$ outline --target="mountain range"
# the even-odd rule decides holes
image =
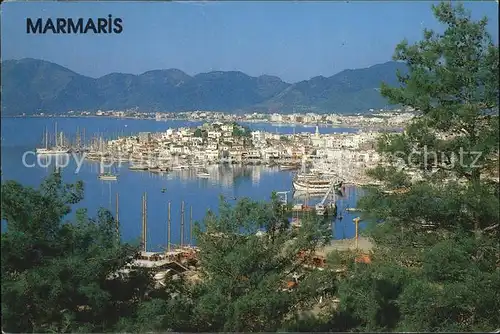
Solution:
[[[177,112],[182,111],[205,110],[240,112],[248,111],[289,113],[293,112],[342,113],[366,112],[371,108],[377,109],[386,107],[388,103],[379,93],[380,83],[384,82],[392,86],[398,86],[396,71],[407,72],[406,64],[396,62],[388,62],[361,69],[346,70],[329,77],[319,76],[292,84],[286,82],[275,76],[264,75],[253,77],[238,71],[215,71],[191,76],[178,69],[154,70],[138,75],[114,73],[97,78],[88,77],[74,72],[69,69],[51,62],[35,59],[28,58],[19,60],[6,60],[1,63],[2,89],[2,115],[32,114],[41,112],[50,113],[65,113],[70,110],[80,111],[111,110],[122,110],[136,107],[142,111]]]

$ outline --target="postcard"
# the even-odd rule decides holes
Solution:
[[[321,1],[153,1],[6,1],[1,4],[1,92],[2,332],[318,332],[499,331],[499,248],[498,1]]]

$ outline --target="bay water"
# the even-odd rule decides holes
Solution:
[[[161,174],[144,171],[130,171],[126,162],[114,168],[119,175],[118,181],[102,181],[98,179],[99,169],[99,162],[84,161],[78,173],[75,159],[69,159],[69,164],[62,170],[63,180],[68,183],[83,180],[85,189],[85,197],[83,201],[74,206],[73,213],[66,219],[71,220],[77,208],[87,208],[90,215],[95,216],[100,207],[108,209],[115,215],[117,192],[119,197],[119,218],[122,237],[127,241],[139,241],[141,232],[142,202],[142,194],[147,193],[148,250],[157,251],[164,248],[167,242],[167,206],[171,202],[171,243],[176,244],[180,243],[181,212],[181,203],[184,202],[184,244],[195,243],[195,240],[190,240],[190,229],[191,221],[201,221],[209,209],[217,213],[219,198],[222,194],[231,204],[243,196],[256,200],[268,200],[273,191],[289,191],[291,196],[293,172],[262,166],[232,166],[224,165],[214,166],[209,169],[210,178],[206,179],[197,178],[195,171],[175,171]],[[88,139],[93,135],[102,134],[104,138],[115,138],[119,135],[130,135],[142,132],[158,132],[173,128],[198,126],[203,122],[179,121],[163,121],[132,119],[98,118],[85,117],[79,118],[60,117],[62,118],[1,118],[1,162],[2,180],[14,180],[26,186],[37,187],[54,169],[55,157],[47,157],[48,160],[41,160],[45,166],[38,164],[34,155],[25,155],[25,163],[35,165],[28,168],[23,161],[23,154],[42,146],[44,128],[53,134],[56,121],[58,131],[63,131],[66,137],[74,138],[77,132],[85,130]],[[340,219],[332,220],[333,239],[354,238],[355,228],[353,220],[358,214],[344,211],[349,207],[355,207],[361,191],[353,187],[345,187],[344,196],[337,198]],[[246,123],[251,129],[284,134],[305,132],[314,133],[315,127],[294,126],[290,125],[278,126],[267,123]],[[356,132],[357,129],[348,128],[320,127],[320,133],[349,132]],[[2,231],[6,223],[2,222]]]

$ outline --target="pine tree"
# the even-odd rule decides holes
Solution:
[[[398,74],[401,85],[395,89],[382,84],[381,93],[393,103],[414,108],[417,115],[401,134],[383,134],[378,143],[378,150],[386,157],[386,163],[369,172],[372,176],[384,182],[384,188],[369,188],[369,194],[357,204],[367,212],[363,219],[375,222],[369,232],[376,245],[371,265],[351,264],[349,278],[342,281],[339,294],[341,310],[355,316],[354,328],[375,331],[487,331],[496,330],[500,321],[500,241],[498,173],[499,131],[498,113],[499,83],[498,70],[499,50],[487,32],[487,19],[474,21],[461,5],[453,6],[448,2],[433,6],[434,15],[445,28],[443,33],[425,30],[423,40],[411,45],[405,40],[397,46],[394,59],[407,63],[409,71],[406,75]]]
[[[114,219],[108,211],[100,210],[96,218],[89,218],[85,210],[77,211],[75,222],[63,221],[71,211],[71,207],[83,198],[83,184],[79,182],[72,184],[63,184],[60,173],[54,173],[43,182],[39,189],[25,187],[13,181],[2,183],[1,198],[2,217],[7,223],[7,231],[1,235],[1,264],[2,330],[8,332],[100,332],[111,331],[120,318],[135,314],[139,304],[150,288],[151,278],[140,271],[126,280],[112,275],[131,260],[137,249],[130,245],[121,243],[117,233]]]

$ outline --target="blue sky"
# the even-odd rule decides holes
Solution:
[[[329,76],[348,68],[362,68],[390,60],[396,44],[404,38],[414,41],[421,38],[423,28],[439,28],[430,9],[432,1],[332,2],[121,2],[18,2],[3,3],[1,23],[2,41],[1,56],[3,60],[29,57],[52,61],[84,75],[96,77],[115,72],[139,74],[152,69],[178,68],[191,75],[216,70],[238,70],[254,76],[265,74],[276,75],[289,82],[304,80],[319,75]],[[107,17],[108,14],[122,18],[124,31],[120,34],[104,35],[26,35],[26,18],[55,18],[59,17],[84,18]],[[498,44],[498,4],[493,1],[472,1],[464,3],[475,19],[487,15],[490,19],[490,30]]]

